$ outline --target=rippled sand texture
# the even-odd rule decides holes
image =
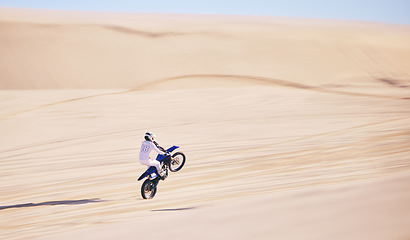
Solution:
[[[409,239],[410,235],[410,81],[410,27],[383,24],[234,16],[228,17],[58,12],[0,9],[0,239],[35,239],[131,239],[155,237],[177,239]],[[141,182],[135,181],[146,168],[138,163],[139,146],[143,135],[148,130],[156,133],[163,146],[179,145],[188,158],[183,169],[160,184],[154,200],[142,200],[140,196]]]

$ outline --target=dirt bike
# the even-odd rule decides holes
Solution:
[[[143,183],[141,187],[141,194],[144,199],[152,199],[155,195],[157,191],[157,187],[160,180],[165,180],[168,176],[168,169],[172,172],[176,172],[180,170],[184,166],[186,159],[185,155],[181,152],[177,152],[171,155],[171,152],[180,147],[174,146],[167,149],[166,150],[158,146],[158,148],[165,152],[165,155],[159,154],[157,155],[156,160],[160,162],[164,173],[165,174],[161,177],[154,166],[149,167],[138,179],[138,181],[143,180],[141,179],[147,178]]]

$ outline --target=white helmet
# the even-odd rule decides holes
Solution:
[[[151,141],[151,142],[155,141],[156,136],[152,132],[148,132],[146,133],[145,134],[145,138],[147,141]]]

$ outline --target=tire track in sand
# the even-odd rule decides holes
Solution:
[[[173,81],[182,79],[197,78],[205,78],[207,77],[216,78],[235,79],[250,80],[263,83],[285,87],[308,90],[327,93],[343,95],[352,96],[367,97],[382,98],[389,99],[406,100],[410,100],[410,97],[401,97],[384,95],[361,93],[355,92],[341,91],[315,86],[284,80],[272,78],[256,76],[248,75],[241,75],[219,74],[192,74],[188,75],[183,75],[167,78],[162,79],[155,81],[150,82],[140,85],[132,90],[143,90],[152,86],[153,86]]]
[[[246,75],[213,74],[192,74],[190,75],[183,75],[160,79],[142,84],[134,88],[127,90],[117,92],[105,93],[69,99],[42,105],[37,106],[14,112],[0,116],[0,121],[5,120],[18,115],[29,112],[53,106],[68,103],[85,100],[98,97],[114,95],[124,94],[132,92],[145,90],[150,87],[161,84],[178,80],[192,78],[204,78],[208,77],[217,78],[232,79],[251,80],[255,82],[259,82],[267,84],[279,86],[313,91],[334,94],[350,96],[357,97],[368,97],[389,99],[398,100],[410,100],[410,97],[402,97],[383,95],[361,93],[335,90],[323,88],[323,87],[314,86],[283,80],[272,78],[256,76]]]

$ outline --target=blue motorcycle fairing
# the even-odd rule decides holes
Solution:
[[[173,146],[169,148],[168,147],[167,152],[171,152],[180,147],[178,146]]]
[[[156,172],[156,168],[154,166],[150,166],[138,179],[139,182],[141,180],[153,173]],[[158,154],[156,158],[157,161],[161,162],[165,159],[166,155],[164,155]],[[171,152],[176,149],[180,147],[177,146],[172,146],[165,151],[170,152]]]

